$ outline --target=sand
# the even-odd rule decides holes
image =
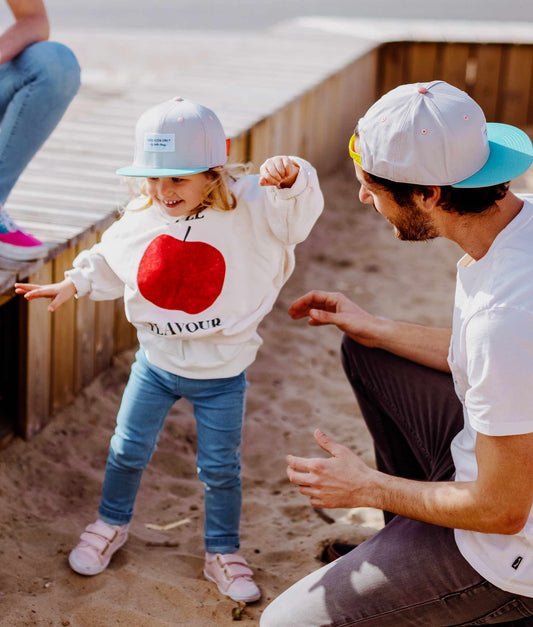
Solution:
[[[375,314],[434,325],[450,323],[456,261],[461,251],[445,239],[420,244],[396,241],[389,224],[372,210],[359,204],[353,170],[347,168],[322,181],[327,206],[309,239],[297,248],[297,268],[260,330],[265,342],[255,363],[248,369],[249,389],[242,456],[243,495],[242,552],[253,567],[264,598],[245,608],[241,623],[256,624],[266,604],[297,579],[320,566],[317,557],[324,542],[329,539],[359,542],[376,532],[382,525],[381,513],[370,509],[326,510],[332,521],[328,523],[286,479],[284,458],[287,453],[314,456],[322,455],[311,435],[317,426],[352,448],[369,464],[373,464],[373,448],[339,361],[340,332],[333,327],[311,328],[303,321],[293,322],[285,312],[293,299],[313,288],[341,291]],[[86,627],[141,627],[231,625],[234,602],[220,595],[214,585],[203,579],[203,489],[195,473],[195,426],[190,406],[178,402],[169,416],[151,465],[144,474],[128,543],[115,555],[109,568],[99,576],[88,578],[72,573],[66,559],[84,526],[95,518],[107,452],[117,410],[133,356],[134,350],[118,355],[111,369],[104,373],[63,410],[43,432],[28,442],[16,439],[0,456],[0,625],[5,626],[43,625]]]

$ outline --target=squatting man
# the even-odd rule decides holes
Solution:
[[[317,428],[314,437],[327,456],[308,458],[288,455],[288,477],[316,508],[376,507],[384,511],[386,526],[371,538],[289,588],[264,611],[261,626],[360,625],[382,627],[506,624],[533,625],[533,594],[533,199],[510,192],[508,183],[528,169],[533,159],[531,140],[520,129],[504,124],[487,123],[480,107],[466,93],[442,81],[399,86],[379,99],[359,122],[349,145],[362,202],[371,205],[393,225],[398,239],[420,241],[443,236],[457,243],[465,253],[458,264],[452,329],[437,329],[375,317],[341,294],[314,290],[295,301],[288,311],[294,319],[307,319],[311,327],[333,324],[343,331],[342,356],[344,367],[374,442],[377,469],[368,466],[353,452]]]

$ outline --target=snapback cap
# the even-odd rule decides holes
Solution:
[[[414,184],[462,187],[469,188],[490,186],[506,182],[525,172],[533,161],[533,145],[528,135],[518,128],[507,124],[487,123],[481,107],[465,92],[443,81],[401,85],[380,98],[359,121],[358,127],[361,167],[370,174],[394,181]]]
[[[203,172],[212,167],[224,165],[227,161],[227,143],[223,127],[213,111],[193,101],[177,97],[148,109],[138,120],[135,132],[135,150],[133,164],[119,169],[115,172],[121,176],[142,177],[162,177],[183,176]]]

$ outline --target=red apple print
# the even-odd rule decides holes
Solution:
[[[213,304],[221,292],[225,276],[225,262],[221,252],[209,244],[202,242],[185,241],[190,231],[189,227],[183,241],[169,235],[159,235],[147,247],[140,262],[137,277],[139,289],[144,298],[163,309],[184,311],[189,314],[196,314],[202,312]]]

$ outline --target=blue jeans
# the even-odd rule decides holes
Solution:
[[[140,349],[137,353],[118,413],[116,429],[111,441],[99,511],[100,517],[107,523],[121,525],[131,521],[135,501],[142,475],[154,452],[166,417],[174,403],[181,398],[187,399],[193,406],[197,429],[197,473],[205,488],[205,546],[207,551],[215,553],[233,553],[239,549],[239,528],[241,505],[240,446],[247,383],[244,372],[234,377],[206,380],[184,378],[154,366],[147,361],[144,351]]]
[[[80,86],[80,69],[77,61],[70,49],[61,44],[53,42],[39,42],[28,47],[10,61],[0,65],[0,204],[4,203],[23,170],[54,129]]]

